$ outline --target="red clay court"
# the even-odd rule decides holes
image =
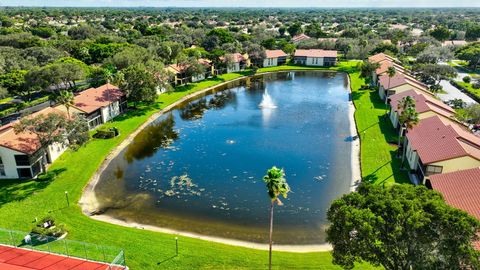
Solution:
[[[0,270],[117,270],[126,269],[122,266],[111,266],[104,263],[96,262],[70,257],[44,252],[36,251],[8,246],[0,245]]]

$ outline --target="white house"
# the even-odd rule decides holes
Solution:
[[[166,69],[174,75],[174,85],[182,85],[191,82],[195,82],[203,80],[206,78],[210,77],[214,74],[215,70],[214,66],[210,60],[200,58],[202,59],[198,59],[198,63],[203,65],[206,69],[206,73],[195,75],[197,76],[188,77],[186,73],[187,69],[191,66],[188,64],[173,64],[169,65]]]
[[[335,66],[337,59],[337,51],[333,50],[325,50],[315,49],[303,50],[299,49],[295,51],[294,58],[294,63],[296,64],[310,66]]]
[[[77,94],[74,99],[74,104],[70,109],[70,113],[77,113],[85,116],[89,124],[90,130],[101,124],[105,123],[124,112],[127,106],[126,95],[116,86],[110,84],[106,84],[96,88],[90,88]],[[62,105],[55,107],[66,112],[66,108]]]
[[[286,64],[287,56],[287,55],[284,51],[280,50],[266,50],[265,52],[266,56],[263,62],[263,67],[269,67],[282,65]]]
[[[250,61],[248,55],[248,54],[243,55],[239,53],[232,53],[234,54],[227,55],[222,59],[227,62],[227,73],[237,72],[242,71],[249,66],[250,66]],[[232,62],[225,60],[228,58],[226,57],[231,57]]]
[[[42,149],[38,138],[35,134],[27,133],[26,132],[17,134],[14,131],[14,125],[19,122],[17,121],[1,127],[0,132],[0,179],[35,178],[41,173],[46,165],[51,163],[55,160],[66,150],[67,146],[60,144],[53,144],[47,147],[47,149]],[[34,117],[40,114],[59,113],[65,113],[55,108],[49,107],[27,117]]]

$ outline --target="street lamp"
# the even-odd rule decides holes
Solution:
[[[67,205],[69,208],[69,202],[68,191],[65,191],[66,201],[67,201]]]

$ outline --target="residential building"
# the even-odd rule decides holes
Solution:
[[[480,221],[480,168],[473,168],[471,169],[463,170],[449,173],[432,175],[426,184],[429,187],[442,193],[446,202],[454,207],[465,211]]]
[[[407,70],[397,63],[388,59],[387,59],[376,62],[380,65],[379,66],[376,70],[372,72],[372,83],[373,81],[375,85],[378,85],[379,76],[386,75],[389,68],[391,67],[395,68],[396,72],[409,75],[409,73]]]
[[[16,134],[13,126],[20,121],[16,121],[0,127],[0,178],[8,179],[27,178],[35,178],[44,171],[44,168],[58,158],[66,149],[66,145],[57,143],[50,145],[45,148],[41,147],[38,137],[34,134],[26,132]],[[55,108],[48,107],[27,117],[35,117],[44,114],[57,113],[64,114],[64,112]]]
[[[234,62],[228,63],[226,69],[227,73],[243,71],[244,70],[248,67],[250,66],[250,60],[248,54],[243,55],[239,53],[238,53],[229,54],[233,61]],[[225,57],[220,60],[226,61]]]
[[[124,112],[127,107],[127,102],[125,93],[121,91],[118,87],[111,84],[106,84],[96,88],[90,88],[79,93],[74,98],[74,105],[69,110],[70,113],[82,114],[88,122],[90,129],[92,129],[110,120]],[[62,105],[55,107],[66,112],[66,108]]]
[[[420,120],[419,124],[407,132],[405,143],[406,158],[411,169],[416,175],[419,180],[423,183],[432,175],[480,167],[480,138],[471,133],[463,127],[452,121],[443,119],[437,115]]]
[[[429,91],[427,86],[409,75],[398,72],[392,77],[390,77],[386,74],[381,75],[378,80],[379,88],[379,95],[382,100],[386,100],[389,96],[403,92],[412,89],[418,92],[433,96],[433,94]]]
[[[286,64],[287,59],[287,55],[284,51],[280,50],[266,50],[265,52],[266,56],[263,62],[263,67],[269,67],[282,65]]]
[[[336,65],[337,57],[337,51],[331,50],[325,50],[315,49],[303,50],[299,49],[295,51],[294,58],[294,63],[296,64],[310,66],[332,66]]]
[[[390,103],[390,112],[389,116],[393,126],[398,129],[399,125],[399,115],[401,114],[401,110],[397,107],[403,98],[408,96],[412,97],[415,102],[415,109],[418,114],[420,120],[436,115],[443,119],[447,120],[453,118],[455,114],[455,110],[449,106],[432,96],[421,93],[417,93],[415,90],[411,89],[389,97]]]
[[[206,70],[204,74],[199,74],[195,76],[191,76],[191,77],[187,75],[187,69],[191,66],[188,64],[173,64],[168,66],[166,69],[174,75],[173,84],[176,85],[182,85],[187,83],[200,81],[210,77],[214,74],[215,70],[213,65],[211,61],[207,59],[198,59],[198,63],[203,65]]]
[[[295,44],[297,44],[303,41],[311,39],[312,38],[307,35],[302,33],[302,34],[297,35],[293,37],[292,37],[291,41]]]
[[[391,56],[384,53],[379,53],[369,57],[368,60],[368,61],[372,63],[376,63],[387,60],[393,62],[399,63],[399,61],[395,58]]]
[[[431,188],[441,193],[445,199],[446,203],[453,207],[457,208],[466,212],[480,221],[480,168],[473,168],[471,169],[463,170],[449,173],[432,175],[426,183],[427,187]],[[480,250],[480,241],[475,241],[473,245],[475,249]]]

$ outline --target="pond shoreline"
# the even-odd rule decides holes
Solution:
[[[95,187],[100,179],[101,175],[115,157],[130,144],[139,133],[159,117],[175,108],[182,103],[230,83],[252,77],[275,73],[296,72],[294,71],[307,72],[333,72],[346,74],[348,82],[347,86],[350,95],[352,91],[349,74],[341,71],[318,69],[320,70],[286,70],[258,73],[254,75],[244,76],[209,87],[187,95],[152,115],[141,125],[124,140],[109,153],[88,183],[84,189],[79,204],[84,214],[94,219],[126,227],[142,229],[194,238],[209,241],[231,245],[262,250],[268,250],[268,244],[264,244],[212,236],[203,235],[155,226],[124,221],[110,216],[99,213],[99,204],[94,191]],[[351,143],[351,162],[352,178],[350,186],[350,191],[354,191],[361,179],[360,164],[360,143],[359,139],[353,140],[357,134],[357,130],[354,117],[355,107],[352,100],[350,98],[348,102],[349,109],[348,111],[349,115]],[[275,250],[279,251],[298,252],[306,252],[329,251],[333,248],[328,243],[315,245],[275,245]]]

